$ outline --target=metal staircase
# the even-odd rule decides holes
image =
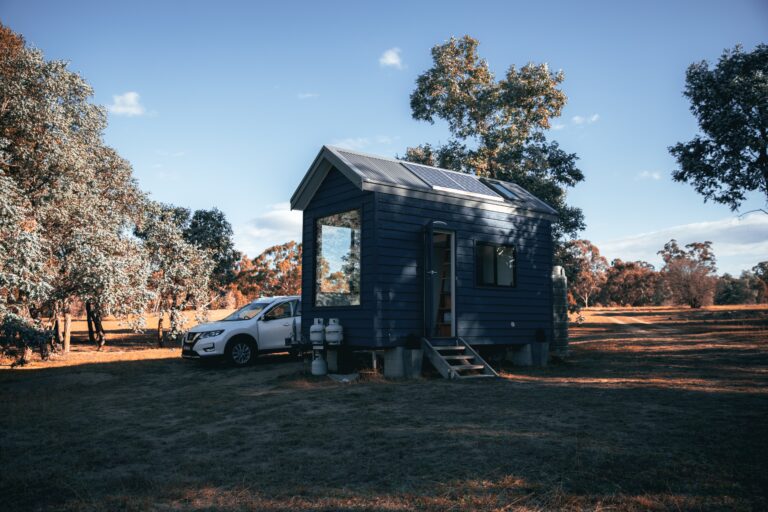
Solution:
[[[433,340],[422,338],[422,344],[424,353],[433,365],[445,379],[464,379],[498,377],[496,371],[462,338],[458,337],[449,339]]]

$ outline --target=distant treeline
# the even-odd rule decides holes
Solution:
[[[681,248],[673,238],[658,252],[665,264],[658,272],[652,264],[642,261],[626,261],[615,259],[609,263],[600,253],[598,248],[588,240],[575,240],[567,242],[558,253],[558,261],[565,269],[569,282],[568,299],[572,310],[598,305],[609,306],[642,306],[671,304],[686,305],[695,308],[715,304],[755,304],[768,302],[768,261],[758,263],[750,270],[744,270],[738,278],[727,273],[719,277],[716,273],[716,259],[709,241],[692,243]]]

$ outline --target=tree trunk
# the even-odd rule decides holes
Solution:
[[[71,314],[68,312],[65,313],[64,328],[63,349],[64,353],[68,353],[70,351],[71,333]]]
[[[97,311],[93,311],[93,320],[95,328],[99,351],[105,344],[105,335],[101,319],[101,313]]]
[[[164,317],[163,313],[161,313],[158,319],[157,330],[157,338],[158,346],[161,347],[163,346],[164,332]]]
[[[85,308],[86,306],[86,313],[87,321],[88,333],[89,343],[96,344],[95,337],[92,315],[92,307],[90,301],[86,301]]]
[[[59,345],[63,345],[63,336],[64,338],[61,322],[58,311],[53,312],[55,316],[54,325],[54,342]]]

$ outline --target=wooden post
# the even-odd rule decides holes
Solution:
[[[63,349],[64,353],[68,353],[70,351],[71,331],[71,312],[65,312],[64,328]]]

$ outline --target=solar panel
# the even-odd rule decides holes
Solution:
[[[520,197],[508,187],[505,184],[496,182],[491,182],[491,186],[502,195],[506,198],[511,200],[516,201],[520,200]]]
[[[434,189],[445,189],[467,195],[472,195],[501,200],[501,197],[491,189],[479,181],[476,177],[465,174],[447,171],[417,164],[402,162],[406,167],[417,176]]]
[[[415,164],[404,164],[409,170],[415,174],[429,185],[432,186],[439,186],[447,188],[457,188],[457,184],[445,173],[437,169]]]
[[[446,173],[449,177],[455,181],[466,191],[486,195],[498,196],[498,194],[481,182],[474,176],[458,173]]]

